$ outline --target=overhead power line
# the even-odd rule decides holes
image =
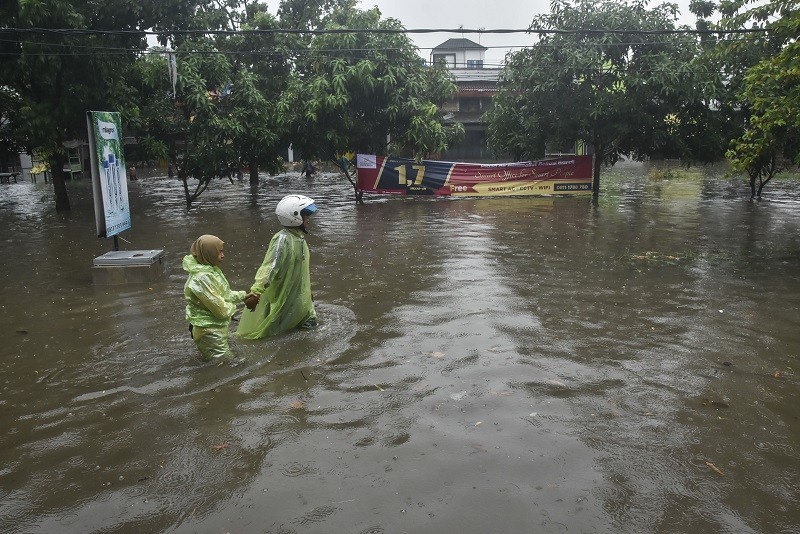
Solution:
[[[348,28],[326,29],[290,29],[282,28],[243,30],[220,30],[198,29],[153,31],[151,30],[108,30],[65,28],[58,29],[46,28],[0,28],[0,33],[23,34],[86,35],[151,35],[155,36],[168,35],[257,35],[280,34],[307,34],[314,35],[337,34],[416,34],[439,33],[474,34],[537,34],[568,35],[572,34],[585,35],[602,35],[606,34],[631,35],[657,35],[680,34],[715,35],[759,33],[766,33],[771,30],[765,28],[759,28],[720,30],[709,29],[705,30],[689,29],[644,30],[598,29],[469,29],[426,28],[416,29],[391,28],[369,29]]]
[[[0,43],[59,48],[74,50],[86,50],[101,54],[107,52],[126,52],[130,53],[157,52],[159,47],[151,47],[147,49],[135,47],[106,46],[95,44],[76,44],[72,42],[56,42],[29,40],[8,39],[0,38]],[[698,44],[697,40],[691,38],[684,41],[667,40],[627,41],[585,43],[586,47],[603,48],[626,46],[652,46],[681,44],[694,46]],[[350,52],[381,51],[399,51],[403,48],[391,47],[348,47],[333,49],[313,49],[318,51],[322,50],[329,51]],[[527,43],[525,44],[515,44],[482,46],[487,49],[502,49],[531,48],[533,44]],[[536,43],[535,48],[561,48],[563,44],[545,43]],[[425,47],[415,47],[421,51],[433,51],[436,47],[427,46]],[[760,38],[755,36],[752,40],[739,38],[738,42],[755,42]],[[733,38],[722,38],[715,41],[720,43],[733,42]],[[192,50],[175,50],[174,53],[192,53],[197,52]],[[252,50],[251,53],[262,53],[264,50]],[[247,53],[247,51],[238,51],[235,53]],[[301,53],[305,50],[295,50]]]
[[[149,55],[163,56],[167,51],[163,49],[135,50],[123,49],[107,49],[100,51],[88,49],[76,52],[45,52],[30,54],[25,54],[34,57],[88,57],[101,55],[110,56],[119,56],[134,53]],[[169,53],[180,56],[195,55],[204,56],[259,57],[263,59],[285,59],[289,56],[283,51],[252,51],[194,50],[176,51],[170,50]],[[298,55],[306,59],[330,60],[336,58],[341,52],[390,52],[398,50],[393,48],[370,49],[352,49],[321,49],[297,51]],[[593,72],[604,73],[609,72],[605,66],[592,67],[557,65],[527,65],[531,69],[546,72],[582,72],[589,73]],[[635,69],[640,73],[704,74],[713,72],[724,73],[724,70],[700,70],[693,68],[673,69]],[[389,59],[390,64],[400,65],[419,64],[418,60],[400,59]],[[503,62],[497,63],[484,61],[483,69],[502,69],[507,65]],[[18,56],[19,52],[0,52],[0,56]],[[455,69],[456,73],[462,69]]]

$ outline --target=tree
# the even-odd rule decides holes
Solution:
[[[234,85],[231,100],[234,118],[245,126],[233,140],[240,157],[240,164],[250,168],[250,184],[258,183],[259,169],[267,170],[271,175],[283,170],[283,157],[289,144],[288,139],[287,114],[281,113],[280,108],[291,71],[293,50],[299,43],[296,35],[274,31],[280,29],[281,21],[268,13],[265,5],[254,3],[245,6],[245,14],[240,29],[247,31],[274,30],[268,33],[247,34],[233,37],[229,46],[233,53],[233,68],[239,79],[239,83]]]
[[[281,28],[288,30],[297,30],[304,29],[308,30],[324,28],[333,13],[356,9],[357,0],[281,0],[278,12]],[[296,34],[300,40],[310,46],[310,33],[300,33]]]
[[[205,4],[188,24],[189,29],[200,27],[203,31],[188,33],[178,32],[165,36],[175,49],[163,55],[142,59],[135,84],[143,102],[136,122],[142,134],[140,142],[150,155],[167,158],[172,162],[183,185],[187,210],[216,178],[230,179],[244,167],[249,167],[251,184],[257,184],[260,169],[274,174],[283,170],[283,154],[288,146],[286,120],[279,104],[284,97],[284,88],[291,67],[284,35],[270,31],[278,28],[278,21],[268,13],[265,6],[256,2],[239,4],[238,0],[230,0],[222,5]],[[174,93],[167,79],[167,56],[176,57],[177,82]],[[189,180],[198,180],[190,189]]]
[[[98,0],[18,0],[0,10],[0,34],[13,40],[11,56],[5,56],[3,69],[4,80],[19,103],[19,113],[13,117],[10,125],[15,141],[21,146],[44,157],[49,163],[52,174],[57,210],[69,210],[70,206],[63,168],[66,161],[65,141],[86,139],[86,111],[109,109],[114,98],[112,80],[120,80],[146,44],[144,36],[138,30],[152,25],[174,9],[174,3],[187,4],[182,1],[141,0],[137,2],[111,3]]]
[[[754,3],[746,0],[724,3],[720,27],[728,29],[752,28],[766,30],[765,34],[747,35],[722,48],[721,56],[741,55],[741,50],[756,51],[762,56],[741,71],[743,75],[739,95],[748,112],[744,133],[733,142],[728,154],[734,170],[747,173],[752,197],[761,197],[763,188],[777,174],[800,164],[800,44],[796,41],[800,27],[800,11],[797,0],[782,1],[774,0],[765,4]]]
[[[340,163],[342,155],[351,152],[383,155],[388,153],[405,154],[420,158],[442,151],[463,133],[462,125],[448,126],[444,124],[441,104],[455,93],[456,87],[445,68],[438,66],[425,66],[415,47],[404,33],[399,22],[393,19],[382,19],[378,8],[365,11],[350,8],[336,10],[323,20],[326,30],[358,29],[358,32],[327,33],[313,37],[308,55],[298,58],[298,69],[289,88],[288,110],[294,113],[292,124],[292,143],[303,159],[320,159]],[[354,188],[359,201],[356,185],[345,164],[340,166]]]
[[[626,156],[638,159],[650,156],[691,158],[701,152],[703,147],[681,142],[680,129],[693,128],[699,132],[710,113],[708,104],[698,89],[698,75],[692,67],[699,43],[675,33],[676,4],[663,4],[648,10],[642,0],[629,3],[606,0],[596,3],[591,0],[553,0],[550,13],[536,17],[530,27],[533,33],[539,32],[539,42],[531,47],[508,55],[493,109],[488,114],[491,147],[497,153],[511,153],[517,159],[543,157],[545,146],[583,140],[591,143],[595,152],[593,191],[598,194],[601,165],[614,163]],[[685,117],[694,117],[694,125]]]
[[[0,171],[4,172],[7,170],[3,168],[7,161],[12,161],[20,150],[18,143],[13,130],[12,125],[18,122],[19,104],[19,99],[13,89],[7,86],[0,86]]]
[[[141,133],[139,140],[141,147],[151,156],[168,159],[175,168],[178,179],[182,182],[187,210],[215,179],[230,179],[245,165],[250,165],[257,177],[259,164],[277,172],[280,168],[280,157],[274,147],[277,134],[266,126],[274,122],[269,104],[257,86],[257,78],[248,68],[235,64],[234,55],[222,52],[213,39],[195,36],[190,39],[183,39],[173,52],[177,57],[177,83],[174,95],[167,76],[167,54],[147,56],[139,64],[137,89],[144,103],[130,122],[137,124]],[[197,182],[190,188],[189,181],[193,179]]]
[[[17,44],[0,39],[0,165],[20,150],[14,133],[13,125],[19,123],[18,114],[20,106],[20,100],[15,88],[10,85],[6,85],[6,81],[13,78],[18,50]],[[0,5],[0,21],[4,21],[11,26],[16,25],[16,7],[9,2]]]

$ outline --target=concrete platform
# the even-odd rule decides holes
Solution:
[[[118,285],[154,282],[165,278],[167,271],[166,257],[163,250],[132,250],[130,251],[112,251],[95,258],[93,262],[92,273],[93,282],[97,285]]]

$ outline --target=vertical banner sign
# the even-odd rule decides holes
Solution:
[[[126,168],[122,142],[120,114],[116,112],[105,112],[89,111],[87,115],[88,136],[91,155],[91,166],[96,224],[98,237],[112,237],[131,227],[131,219],[128,195]]]

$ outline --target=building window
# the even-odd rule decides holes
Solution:
[[[455,68],[455,54],[438,54],[434,53],[432,59],[432,63],[435,65],[443,62],[449,69]]]
[[[482,69],[483,67],[483,60],[467,60],[467,68],[470,69]]]
[[[459,111],[464,112],[478,112],[482,110],[482,103],[480,98],[468,97],[463,97],[459,99]]]

